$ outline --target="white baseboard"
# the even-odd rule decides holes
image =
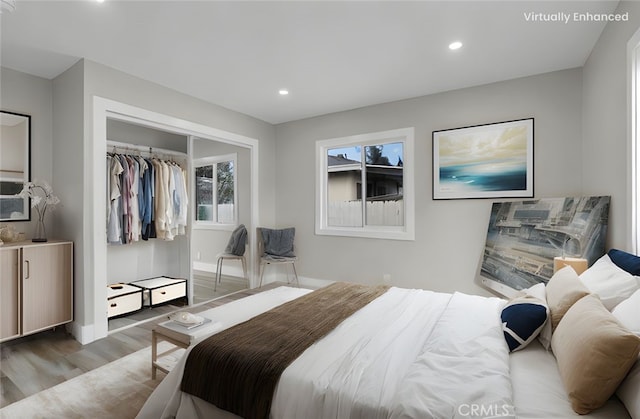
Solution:
[[[228,260],[227,262],[223,262],[222,270],[222,274],[228,276],[243,278],[244,274],[242,269],[242,265],[240,261],[234,261]],[[192,266],[194,271],[202,275],[208,276],[215,277],[217,265],[216,264],[198,261],[194,261]]]
[[[305,288],[316,289],[324,287],[330,284],[336,282],[332,280],[319,279],[300,276],[299,277],[300,286]]]
[[[329,280],[306,277],[302,276],[298,276],[299,283],[302,288],[315,289],[322,288],[336,281]],[[270,275],[265,274],[263,285],[266,284],[279,281],[284,282],[288,280],[290,285],[295,286],[294,279],[293,275],[285,276],[278,276],[274,274]]]

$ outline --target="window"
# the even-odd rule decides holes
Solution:
[[[236,188],[236,168],[237,154],[217,156],[193,160],[195,175],[195,195],[196,199],[195,212],[195,219],[196,225],[227,225],[236,223],[237,216],[236,199],[237,195]]]
[[[316,145],[317,163],[317,189],[316,234],[407,240],[414,240],[413,175],[413,127],[396,130],[318,141]]]

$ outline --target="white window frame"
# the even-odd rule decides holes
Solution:
[[[414,127],[356,135],[316,141],[316,208],[315,231],[317,235],[324,235],[382,239],[405,240],[415,240],[415,216],[414,205],[415,199],[414,176]],[[328,211],[327,207],[328,203],[327,194],[328,187],[327,164],[327,152],[331,149],[358,145],[363,146],[377,145],[390,143],[403,143],[403,180],[404,226],[385,226],[365,225],[361,227],[355,227],[329,226],[327,219]]]
[[[629,123],[628,128],[628,155],[631,157],[628,166],[628,189],[630,197],[629,202],[629,214],[628,218],[630,225],[629,229],[630,233],[627,241],[632,252],[637,254],[640,250],[640,183],[639,179],[640,175],[640,50],[640,30],[638,30],[630,40],[627,45],[628,71],[628,119]]]
[[[237,174],[238,170],[237,165],[237,153],[205,157],[192,160],[192,174],[194,178],[193,194],[194,200],[192,215],[193,221],[193,228],[201,229],[231,230],[237,225],[238,219],[238,193]],[[216,164],[229,161],[233,161],[234,203],[233,222],[229,223],[223,223],[217,222],[217,205],[214,205],[214,220],[210,221],[201,220],[197,220],[197,214],[198,208],[196,192],[196,182],[195,173],[197,168]],[[216,187],[214,187],[214,202],[217,202],[217,175],[216,177]],[[216,171],[214,171],[214,176],[216,175]]]

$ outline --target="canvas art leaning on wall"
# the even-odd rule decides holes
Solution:
[[[506,202],[496,202],[492,205],[486,242],[482,259],[481,277],[507,286],[516,290],[524,289],[541,282],[546,283],[553,274],[554,258],[560,256],[587,259],[589,266],[605,253],[605,244],[610,200],[610,196],[594,196],[590,197],[568,197]]]

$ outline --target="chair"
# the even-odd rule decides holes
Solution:
[[[262,286],[264,272],[267,265],[278,265],[291,264],[295,280],[296,286],[299,286],[299,281],[295,265],[295,263],[298,259],[294,253],[294,247],[293,243],[295,234],[295,228],[291,228],[279,229],[257,228],[258,254],[261,255],[260,264],[260,281],[259,286]],[[289,282],[287,273],[287,284]]]
[[[242,264],[244,278],[248,280],[247,271],[246,259],[244,255],[247,241],[247,232],[246,227],[241,223],[232,233],[224,252],[217,255],[216,279],[214,285],[214,293],[217,288],[217,284],[221,282],[222,270],[222,266],[225,259],[232,260],[240,260]]]

